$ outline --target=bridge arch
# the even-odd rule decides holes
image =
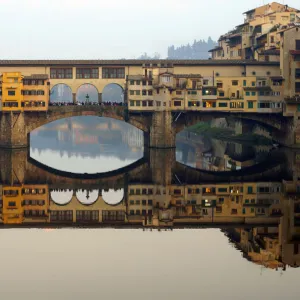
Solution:
[[[139,129],[145,132],[149,132],[149,121],[150,119],[144,116],[128,116],[127,108],[124,106],[110,106],[88,105],[79,106],[75,105],[69,106],[51,106],[45,114],[41,114],[37,116],[32,114],[28,114],[24,115],[25,122],[26,126],[26,133],[28,134],[35,129],[40,127],[46,124],[53,122],[57,120],[79,116],[90,116],[105,117],[114,119],[126,122]]]
[[[73,195],[73,190],[52,190],[50,193],[50,199],[56,204],[60,206],[63,206],[68,204],[71,202]]]
[[[70,86],[64,83],[58,83],[51,88],[50,93],[50,102],[52,103],[63,102],[68,103],[73,102],[72,90]]]
[[[81,85],[80,85],[77,90],[76,93],[76,101],[82,103],[96,102],[97,104],[99,101],[99,92],[96,86],[90,83],[85,83]]]
[[[103,88],[102,95],[102,102],[105,103],[111,102],[120,103],[124,103],[124,89],[120,84],[116,83],[109,83]]]
[[[99,196],[99,190],[78,190],[76,193],[76,197],[79,202],[84,205],[91,205],[95,203],[98,200]]]
[[[122,189],[114,190],[115,189],[110,189],[106,191],[102,191],[102,197],[105,203],[109,205],[114,206],[119,205],[124,199],[124,195],[125,195],[123,187]]]

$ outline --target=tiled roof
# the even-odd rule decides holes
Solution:
[[[78,66],[82,65],[87,66],[87,65],[94,66],[129,66],[127,65],[136,66],[141,66],[147,63],[157,64],[162,63],[167,64],[167,63],[179,66],[182,65],[192,66],[213,65],[275,65],[279,65],[279,62],[262,62],[254,60],[195,60],[166,60],[168,59],[160,60],[139,60],[126,59],[122,60],[0,60],[0,66],[41,66],[45,67],[58,66]]]
[[[223,50],[223,48],[219,46],[218,46],[214,48],[208,51],[208,52],[212,52],[220,50]]]

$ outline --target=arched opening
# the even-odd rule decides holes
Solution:
[[[105,103],[124,103],[124,91],[122,87],[120,85],[112,83],[105,86],[102,93],[102,102]]]
[[[79,190],[76,192],[76,196],[79,202],[84,205],[90,205],[96,202],[98,198],[99,195],[99,191],[97,190]]]
[[[83,104],[98,103],[98,91],[96,87],[94,85],[90,84],[83,84],[78,88],[76,96],[76,101],[79,103]]]
[[[107,191],[102,191],[102,197],[104,201],[106,204],[114,206],[120,204],[121,201],[122,203],[124,196],[124,189],[116,190],[110,189]]]
[[[50,192],[50,200],[51,198],[53,202],[58,205],[66,205],[71,202],[73,194],[73,190],[61,190],[63,191],[58,190],[54,190]]]
[[[54,104],[61,103],[71,103],[73,102],[72,91],[70,87],[68,85],[64,84],[58,84],[52,87],[50,94],[50,103]]]

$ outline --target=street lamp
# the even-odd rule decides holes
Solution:
[[[86,98],[86,104],[90,103],[89,102],[89,95],[87,94],[85,98]]]

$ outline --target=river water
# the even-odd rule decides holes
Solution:
[[[297,285],[300,271],[300,152],[268,146],[248,145],[217,140],[182,131],[177,137],[176,149],[160,150],[144,148],[142,132],[127,124],[112,119],[89,117],[78,117],[51,123],[31,133],[30,149],[10,151],[0,149],[1,177],[1,238],[0,249],[2,256],[0,279],[0,289],[1,299],[120,299],[265,299],[299,299]]]

